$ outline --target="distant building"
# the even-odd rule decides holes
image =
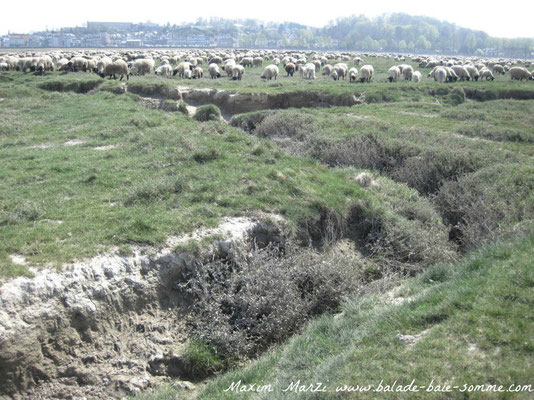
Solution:
[[[27,47],[29,43],[30,39],[30,35],[24,35],[12,34],[8,36],[8,39],[9,47]]]
[[[143,44],[141,39],[129,39],[125,41],[124,45],[127,47],[141,47]]]
[[[87,24],[87,28],[91,30],[95,28],[95,30],[104,28],[114,30],[129,30],[131,29],[133,24],[130,22],[102,22],[88,21]]]

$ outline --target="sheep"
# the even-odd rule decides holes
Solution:
[[[355,57],[353,60],[354,63],[357,67],[363,60],[359,57]]]
[[[154,60],[152,59],[139,59],[135,60],[131,68],[131,73],[137,75],[144,75],[148,73],[151,73],[154,68],[155,64]]]
[[[338,78],[342,78],[344,79],[348,72],[348,67],[346,63],[338,63],[334,65],[333,69],[337,72]]]
[[[388,78],[389,82],[391,82],[395,81],[400,77],[401,73],[400,68],[397,66],[392,66],[388,71]]]
[[[357,68],[353,67],[348,72],[348,74],[350,82],[355,81],[356,81],[357,75],[358,77],[358,72]]]
[[[7,62],[0,62],[0,71],[6,71],[8,70],[8,66]]]
[[[263,58],[261,57],[256,57],[254,58],[253,59],[253,65],[254,67],[258,66],[262,66],[263,64]]]
[[[414,71],[413,67],[412,67],[409,65],[403,65],[403,68],[401,72],[404,77],[404,79],[408,81],[412,80],[412,78]]]
[[[178,76],[182,78],[183,78],[186,70],[190,70],[190,72],[193,68],[192,64],[189,62],[183,61],[185,62],[180,62],[177,67],[173,72],[173,76],[179,75]]]
[[[239,64],[245,67],[252,67],[253,65],[253,58],[251,57],[244,57]]]
[[[533,74],[526,69],[526,68],[522,67],[518,67],[516,66],[509,69],[511,80],[520,80],[522,81],[524,79],[531,80],[533,79],[532,75]]]
[[[184,72],[183,77],[186,79],[192,79],[193,72],[191,71],[193,70],[187,69]]]
[[[302,79],[314,79],[316,78],[315,73],[315,66],[313,63],[309,63],[300,67],[299,72],[300,75]]]
[[[86,72],[87,70],[88,60],[82,57],[75,57],[71,59],[69,63],[70,69],[74,72],[82,71]]]
[[[414,71],[412,77],[412,81],[415,82],[420,82],[422,78],[421,72],[417,71]]]
[[[492,72],[488,69],[486,68],[484,68],[479,71],[480,75],[480,79],[486,78],[486,80],[490,80],[492,81],[494,80],[494,76]]]
[[[17,66],[18,59],[17,57],[9,56],[8,56],[4,62],[7,64],[7,70],[15,70]]]
[[[503,66],[499,64],[495,64],[493,67],[493,72],[494,74],[498,74],[505,75],[505,71],[504,66]]]
[[[287,76],[293,76],[296,68],[294,64],[292,63],[288,63],[285,67],[285,71],[287,72]]]
[[[447,73],[447,81],[450,82],[457,81],[458,77],[458,76],[455,72],[451,67],[444,67]]]
[[[194,68],[193,73],[193,79],[199,79],[203,77],[203,69],[199,66],[198,66]]]
[[[266,67],[260,77],[260,78],[265,79],[271,80],[274,76],[275,81],[276,80],[279,73],[279,69],[276,65],[272,64]]]
[[[333,80],[338,80],[339,78],[339,76],[336,70],[333,70],[330,75],[331,78],[332,76]]]
[[[443,67],[437,67],[432,71],[434,80],[440,83],[442,83],[446,82],[448,75],[447,70]]]
[[[371,82],[373,74],[374,74],[374,68],[370,65],[364,65],[360,70],[360,82]]]
[[[227,59],[229,60],[225,60],[223,65],[222,68],[227,74],[228,77],[232,77],[233,72],[233,68],[236,64],[235,60],[233,59]]]
[[[460,80],[461,81],[465,80],[469,81],[471,78],[471,77],[468,71],[465,66],[459,65],[454,65],[450,68],[453,70]]]
[[[471,78],[475,80],[476,81],[478,81],[480,74],[478,70],[475,66],[471,65],[465,65],[465,68],[468,72]]]
[[[322,75],[324,75],[329,76],[331,73],[333,69],[333,66],[330,64],[326,64],[325,66],[324,64]]]
[[[103,78],[109,74],[110,78],[116,79],[116,75],[120,75],[121,82],[125,75],[129,81],[129,75],[130,75],[127,64],[124,60],[120,59],[106,65],[103,70],[101,74],[98,74]]]
[[[216,63],[210,63],[208,67],[208,71],[210,75],[211,79],[216,79],[221,77],[221,76],[218,64]]]
[[[209,65],[216,64],[216,65],[221,64],[223,63],[223,59],[221,57],[217,56],[213,57],[209,60]],[[209,68],[209,66],[208,65],[208,70]]]
[[[232,80],[241,80],[245,70],[243,66],[241,65],[237,65],[236,63],[232,69]]]
[[[155,71],[155,74],[158,75],[170,77],[172,74],[172,67],[168,64],[162,64],[164,65],[160,65]]]
[[[33,59],[30,57],[23,57],[23,58],[18,59],[16,69],[25,73],[26,73],[26,70],[30,70]]]

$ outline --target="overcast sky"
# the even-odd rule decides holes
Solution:
[[[270,0],[213,0],[191,1],[177,0],[171,1],[163,0],[145,1],[131,0],[116,2],[107,0],[69,1],[4,0],[0,6],[0,34],[37,31],[72,26],[80,26],[88,21],[143,22],[169,23],[194,22],[198,17],[247,18],[278,22],[289,21],[320,27],[341,16],[356,15],[362,14],[371,17],[385,13],[402,12],[414,15],[424,15],[447,21],[463,27],[484,31],[492,36],[501,37],[534,37],[534,1],[528,0],[518,2],[447,0],[443,7],[439,7],[440,2],[425,0],[418,0],[406,2],[385,0],[381,1],[359,2],[352,0],[339,0],[332,2],[321,0],[316,0],[311,10],[305,8],[306,1]]]

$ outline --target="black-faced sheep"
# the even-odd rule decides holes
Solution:
[[[494,80],[494,76],[492,72],[489,69],[485,68],[484,68],[479,71],[481,81],[484,77],[486,80],[490,80],[492,81]]]
[[[208,67],[208,71],[210,75],[211,79],[216,79],[221,77],[221,76],[218,64],[216,63],[210,63]]]
[[[358,71],[357,68],[354,67],[349,70],[348,74],[350,82],[356,81],[358,75]]]
[[[172,74],[172,67],[168,64],[162,64],[164,65],[160,65],[155,71],[156,76],[157,75],[170,77]]]
[[[388,73],[388,81],[391,82],[397,81],[401,74],[400,68],[397,66],[393,66],[389,68]]]
[[[232,68],[232,80],[241,80],[245,70],[244,66],[235,64]]]
[[[285,67],[285,71],[287,72],[287,76],[293,76],[296,68],[294,64],[292,63],[287,63]]]

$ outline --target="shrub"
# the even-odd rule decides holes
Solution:
[[[256,129],[255,134],[261,137],[265,137],[270,138],[274,137],[293,138],[302,140],[303,138],[312,133],[319,131],[320,127],[313,116],[297,112],[279,112],[277,113],[272,113],[267,115]]]
[[[191,265],[185,269],[178,285],[193,297],[194,317],[189,322],[194,335],[200,341],[216,348],[217,353],[223,358],[241,358],[253,355],[272,344],[285,340],[313,316],[338,307],[343,298],[355,292],[358,286],[360,265],[351,257],[344,255],[333,256],[327,253],[318,253],[311,249],[300,249],[288,244],[281,255],[280,249],[270,246],[261,250],[257,249],[247,254],[238,252],[229,260],[221,260],[208,263]]]
[[[43,213],[40,205],[36,203],[29,201],[25,201],[18,203],[10,210],[3,213],[0,217],[0,225],[14,225],[26,222],[34,221],[41,217]]]
[[[208,149],[210,150],[202,151],[198,151],[193,154],[193,158],[197,163],[201,164],[213,161],[219,158],[220,156],[219,152],[215,149]]]
[[[189,115],[189,112],[187,108],[187,104],[183,101],[179,101],[178,104],[178,111],[182,113],[187,116]]]
[[[445,183],[435,197],[434,201],[444,220],[451,228],[451,234],[461,245],[465,249],[475,248],[489,241],[494,241],[503,236],[530,228],[534,219],[534,167],[517,164],[497,164],[463,176],[457,181],[450,181]]]
[[[466,96],[464,89],[459,87],[456,87],[451,91],[445,99],[446,103],[456,106],[465,102]]]
[[[211,104],[209,104],[198,107],[194,116],[197,121],[203,122],[213,120],[219,120],[221,117],[221,112],[219,108],[215,105]]]
[[[198,379],[203,379],[224,368],[225,363],[217,353],[215,349],[204,342],[193,339],[187,343],[183,356],[186,368],[189,375]]]

